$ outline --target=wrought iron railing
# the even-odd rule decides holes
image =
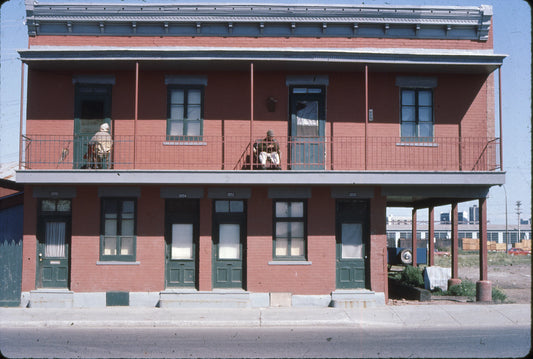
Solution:
[[[257,141],[250,142],[250,137],[226,136],[204,136],[191,139],[168,140],[165,136],[113,136],[113,145],[111,151],[103,156],[99,156],[95,147],[91,145],[89,137],[60,136],[29,134],[22,136],[24,154],[20,168],[58,170],[70,169],[163,170],[253,170],[262,169],[257,148]],[[443,137],[427,139],[409,139],[397,137],[359,137],[337,136],[316,138],[308,137],[278,137],[280,163],[278,167],[267,161],[267,169],[295,170],[364,171],[495,171],[500,169],[499,156],[499,138],[455,138]]]

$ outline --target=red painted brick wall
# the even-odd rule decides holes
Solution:
[[[365,38],[308,38],[294,37],[290,38],[280,37],[176,37],[169,36],[165,37],[156,37],[148,36],[144,37],[114,36],[56,36],[44,35],[29,38],[30,47],[38,45],[61,46],[118,46],[131,47],[154,46],[189,46],[212,47],[244,47],[257,48],[280,47],[314,48],[318,47],[325,48],[424,48],[447,49],[492,49],[492,31],[489,31],[489,41],[457,40],[407,39]]]
[[[77,196],[73,201],[73,206],[71,259],[71,290],[78,292],[105,291],[117,290],[126,291],[161,291],[164,287],[164,201],[160,197],[158,187],[143,187],[137,203],[137,241],[136,260],[140,264],[132,265],[97,264],[99,260],[100,236],[100,199],[97,194],[97,187],[86,187],[78,187]]]
[[[37,201],[32,194],[33,192],[31,186],[26,185],[24,192],[24,207],[23,236],[23,241],[22,245],[23,249],[22,260],[22,273],[21,290],[24,292],[35,289],[36,281],[36,277],[37,239],[36,235],[37,231]]]
[[[312,191],[312,196],[307,203],[308,217],[307,227],[308,233],[308,254],[307,258],[311,265],[277,265],[271,264],[273,255],[272,199],[268,198],[267,188],[254,189],[252,197],[248,202],[248,228],[247,261],[248,272],[247,289],[253,292],[290,292],[294,294],[329,294],[335,287],[335,202],[331,197],[329,188],[314,187]]]
[[[371,208],[370,219],[370,231],[371,235],[370,254],[370,289],[377,292],[387,292],[387,288],[388,284],[387,279],[387,255],[386,248],[387,244],[386,225],[386,198],[381,195],[381,188],[376,186],[374,193],[374,198],[372,198],[370,204]]]

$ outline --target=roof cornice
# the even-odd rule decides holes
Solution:
[[[27,24],[30,37],[45,34],[53,35],[66,34],[78,35],[199,36],[277,36],[372,37],[441,38],[478,40],[487,41],[492,18],[492,7],[485,5],[477,6],[400,6],[382,5],[378,6],[362,5],[282,5],[278,4],[232,5],[223,3],[194,5],[186,4],[148,4],[40,3],[26,0]]]

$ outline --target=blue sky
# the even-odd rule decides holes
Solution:
[[[469,5],[478,6],[482,4],[493,6],[494,53],[508,55],[502,67],[503,121],[504,169],[507,173],[505,187],[492,187],[488,200],[488,218],[491,223],[504,224],[506,215],[505,202],[505,192],[507,196],[507,209],[509,224],[517,224],[515,209],[516,200],[522,202],[522,218],[531,219],[531,16],[531,9],[525,0],[481,0],[477,1],[463,0],[383,0],[379,1],[369,0],[360,1],[336,0],[302,0],[282,1],[270,0],[265,2],[272,3],[309,4],[326,3],[330,4],[405,5]],[[19,135],[21,66],[16,50],[27,47],[27,32],[23,22],[25,13],[24,0],[10,0],[2,5],[1,16],[1,71],[0,104],[0,163],[14,162],[18,161],[18,139]],[[121,0],[91,1],[87,0],[82,2],[133,3],[146,3],[150,0]],[[179,1],[156,0],[157,3],[181,2],[188,3],[216,2],[199,0],[191,1],[183,0]],[[388,213],[405,216],[410,214],[409,210],[395,209]],[[233,0],[226,3],[262,3],[258,0]],[[466,211],[474,202],[460,204],[459,211]],[[436,208],[435,215],[449,211],[449,207]],[[71,2],[73,1],[44,0],[42,2]],[[496,108],[496,122],[499,118],[497,106]],[[498,87],[498,79],[496,75],[496,91]],[[421,214],[418,220],[425,220]]]

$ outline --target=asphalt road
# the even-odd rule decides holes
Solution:
[[[0,328],[0,347],[4,357],[67,357],[71,358],[110,357],[147,357],[151,358],[178,357],[228,358],[241,357],[295,358],[320,357],[354,358],[359,357],[425,357],[485,357],[524,357],[531,349],[531,331],[529,327],[507,327],[501,328],[458,329],[405,329],[328,327],[300,328],[141,328]]]

